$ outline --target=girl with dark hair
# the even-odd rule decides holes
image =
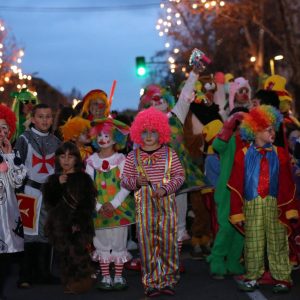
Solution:
[[[55,167],[55,174],[51,175],[43,187],[43,195],[48,215],[45,227],[45,231],[51,243],[59,256],[62,282],[64,286],[64,293],[81,293],[90,289],[93,283],[92,278],[93,270],[89,254],[89,250],[92,243],[94,234],[93,217],[97,192],[90,176],[83,172],[83,166],[79,150],[73,142],[65,142],[56,150]]]

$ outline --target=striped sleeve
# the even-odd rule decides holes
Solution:
[[[170,181],[162,186],[167,192],[167,194],[171,194],[176,192],[181,186],[184,182],[185,178],[184,170],[176,153],[172,148],[172,162],[170,176]]]
[[[133,150],[128,155],[126,159],[123,171],[121,178],[121,186],[128,190],[135,190],[137,189],[137,185],[136,183],[138,175],[134,162]]]

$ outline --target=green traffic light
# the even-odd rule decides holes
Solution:
[[[142,77],[146,76],[147,75],[147,71],[145,57],[141,56],[137,57],[136,58],[136,72],[137,76]]]
[[[137,70],[138,77],[139,76],[144,76],[146,73],[146,69],[143,67],[139,67]]]

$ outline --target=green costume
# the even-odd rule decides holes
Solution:
[[[239,136],[235,136],[233,135],[228,142],[225,142],[219,138],[216,138],[212,144],[214,149],[220,156],[220,175],[216,187],[214,196],[217,212],[217,218],[219,227],[210,256],[208,256],[207,260],[210,264],[210,272],[214,275],[239,274],[244,273],[244,267],[241,265],[240,260],[243,252],[244,238],[242,234],[229,222],[230,210],[230,191],[227,185],[231,172],[236,150],[242,143]]]

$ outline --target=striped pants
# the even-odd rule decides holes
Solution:
[[[167,286],[173,286],[178,282],[179,278],[178,265],[179,267],[179,259],[177,241],[177,211],[174,196],[169,196],[158,199],[151,198],[151,190],[147,187],[143,187],[136,195],[136,212],[137,232],[141,257],[142,273],[142,282],[145,288],[154,288],[161,289]]]
[[[252,201],[245,201],[244,207],[245,221],[245,248],[246,278],[251,279],[259,279],[263,274],[265,269],[264,260],[265,249],[267,249],[267,255],[271,274],[273,278],[277,280],[290,282],[291,266],[290,267],[289,257],[288,238],[286,228],[279,222],[277,202],[276,198],[269,196],[263,199],[259,196]]]

